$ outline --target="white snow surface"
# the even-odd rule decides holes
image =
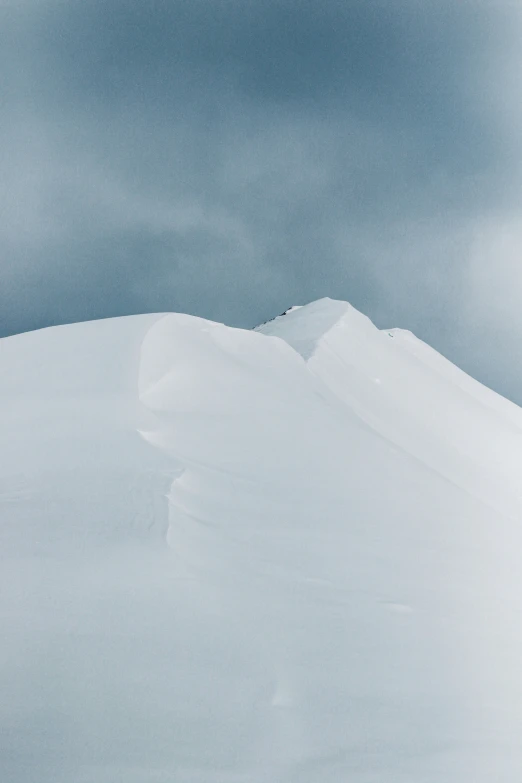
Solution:
[[[381,331],[347,303],[325,299],[290,311],[249,332],[181,314],[146,315],[51,328],[0,340],[0,780],[11,783],[482,783],[519,781],[522,774],[522,527],[522,410],[476,382],[407,331]]]

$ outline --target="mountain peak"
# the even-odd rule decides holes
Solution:
[[[0,353],[0,614],[3,624],[0,731],[10,781],[27,779],[27,758],[39,773],[77,783],[114,781],[185,780],[196,783],[289,781],[390,780],[461,783],[464,769],[479,783],[498,778],[515,781],[521,768],[522,699],[515,698],[521,655],[522,580],[519,564],[522,411],[472,379],[408,332],[380,330],[348,303],[326,298],[290,310],[255,330],[235,329],[196,317],[173,314],[139,316],[43,330],[2,341]]]

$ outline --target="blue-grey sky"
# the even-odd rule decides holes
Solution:
[[[0,4],[0,335],[58,323],[148,311],[184,311],[242,326],[253,326],[291,305],[324,296],[347,299],[382,326],[402,326],[413,331],[494,388],[522,403],[522,264],[522,101],[522,5],[500,0],[186,0],[3,0]]]

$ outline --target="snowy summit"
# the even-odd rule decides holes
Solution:
[[[522,769],[522,631],[522,570],[519,563],[522,544],[522,410],[472,379],[407,331],[381,331],[347,303],[325,299],[291,310],[251,332],[183,314],[145,315],[50,328],[0,340],[0,780],[13,783],[453,783],[519,780]]]

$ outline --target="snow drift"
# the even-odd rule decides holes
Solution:
[[[292,310],[251,332],[184,315],[147,315],[53,328],[0,341],[0,623],[0,771],[11,783],[309,783],[372,782],[429,783],[518,779],[522,765],[522,632],[521,528],[522,411],[474,381],[408,332],[379,330],[345,302],[324,300]]]

